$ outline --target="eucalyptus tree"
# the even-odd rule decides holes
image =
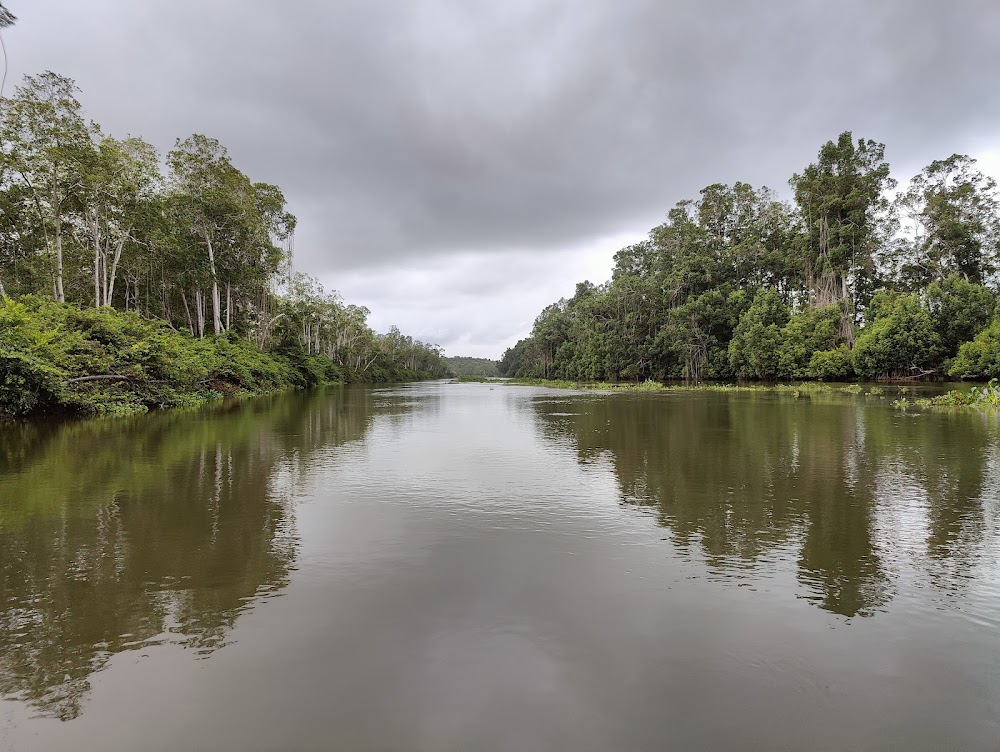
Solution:
[[[37,221],[43,245],[37,250],[46,257],[53,297],[63,303],[66,299],[64,281],[64,245],[75,212],[79,212],[89,173],[97,158],[93,127],[84,120],[80,103],[76,97],[79,90],[72,79],[48,71],[36,76],[26,76],[12,98],[3,100],[0,124],[0,147],[8,179],[18,183],[23,199],[21,211],[32,214]]]
[[[287,209],[285,197],[278,186],[260,182],[249,184],[249,205],[232,225],[232,233],[220,263],[225,286],[225,326],[227,330],[239,325],[242,331],[248,331],[259,325],[261,311],[267,308],[267,299],[272,293],[272,282],[290,262],[283,245],[291,240],[297,220]]]
[[[297,332],[300,345],[309,354],[323,350],[324,340],[331,332],[331,320],[336,320],[336,309],[341,305],[337,293],[327,294],[318,279],[305,274],[297,273],[290,276],[285,285],[285,298],[287,302],[287,309],[283,315]]]
[[[226,149],[216,140],[196,133],[183,141],[179,140],[168,155],[173,203],[176,218],[193,242],[202,245],[205,256],[204,277],[210,287],[213,331],[218,336],[223,330],[220,289],[220,264],[223,254],[232,247],[238,233],[238,223],[251,210],[253,198],[249,180],[233,166]],[[202,304],[200,284],[195,291],[196,305],[200,311]]]
[[[392,326],[386,334],[376,337],[376,345],[379,350],[377,360],[381,361],[380,365],[388,372],[413,372],[424,371],[434,373],[439,370],[448,370],[443,361],[443,353],[438,346],[425,343],[410,336],[402,334],[397,326]]]
[[[18,181],[10,163],[6,159],[0,158],[0,297],[6,297],[7,291],[5,280],[10,284],[10,294],[36,291],[38,284],[34,281],[37,276],[49,277],[47,270],[41,267],[43,259],[33,252],[32,247],[39,244],[32,238],[41,236],[33,215],[23,211],[28,200],[24,186]]]
[[[370,311],[366,306],[348,305],[337,311],[338,316],[334,323],[334,329],[337,345],[332,352],[334,361],[346,368],[357,373],[363,373],[369,369],[377,357],[374,334],[368,326],[367,321]]]
[[[147,231],[154,219],[151,215],[158,207],[157,197],[162,182],[159,170],[159,158],[154,147],[140,138],[132,137],[121,140],[105,136],[98,143],[96,157],[88,174],[85,186],[86,205],[85,209],[86,227],[94,257],[93,266],[94,302],[96,307],[113,306],[120,264],[127,244],[136,245],[141,231]]]
[[[917,289],[935,280],[941,280],[953,272],[974,283],[990,282],[996,273],[1000,246],[1000,202],[998,198],[996,181],[976,168],[976,160],[967,156],[955,154],[946,159],[934,161],[911,180],[907,190],[896,199],[902,215],[908,219],[912,237],[903,243],[899,271],[902,281]]]
[[[374,334],[366,324],[370,311],[366,307],[345,304],[337,292],[327,292],[316,278],[300,273],[293,273],[285,281],[281,296],[282,310],[274,320],[275,328],[286,341],[290,337],[308,354],[322,354],[347,371],[367,370],[376,359]]]
[[[287,342],[290,337],[309,355],[323,355],[349,373],[359,377],[379,369],[390,375],[401,370],[446,370],[438,347],[415,340],[393,326],[385,335],[377,335],[368,325],[369,310],[362,306],[345,304],[337,293],[325,291],[319,281],[307,275],[297,273],[289,276],[283,291],[284,308],[274,322],[277,337]],[[434,365],[425,369],[421,365]]]
[[[277,186],[253,182],[233,165],[226,149],[217,140],[196,134],[176,144],[169,154],[171,204],[176,222],[192,244],[198,245],[204,253],[195,294],[196,308],[203,306],[200,283],[210,286],[213,329],[216,335],[232,327],[233,288],[242,285],[247,293],[262,289],[281,266],[281,249],[275,243],[288,238],[294,229],[295,218],[285,210],[285,200]],[[226,289],[225,322],[220,290],[224,284]]]
[[[268,325],[269,317],[273,316],[275,283],[282,277],[288,278],[291,270],[291,246],[297,222],[296,217],[288,211],[285,196],[278,186],[259,182],[253,184],[255,207],[259,221],[256,225],[255,242],[248,244],[247,268],[253,273],[241,275],[239,284],[244,288],[244,298],[249,308],[253,308],[255,330]]]

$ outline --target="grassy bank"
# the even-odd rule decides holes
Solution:
[[[885,395],[886,389],[877,385],[843,384],[833,384],[822,382],[806,382],[785,384],[775,383],[743,383],[702,382],[695,384],[665,383],[648,380],[641,382],[580,382],[565,380],[552,380],[533,378],[513,378],[501,380],[503,384],[538,386],[561,389],[608,392],[775,392],[795,394],[814,392],[839,392],[880,396]],[[495,381],[491,379],[463,378],[458,381]]]
[[[196,407],[229,396],[254,395],[327,383],[361,380],[356,374],[346,373],[324,355],[308,355],[298,346],[264,352],[249,340],[231,332],[215,338],[198,339],[163,322],[131,312],[77,307],[27,295],[17,300],[0,298],[0,415],[12,417],[40,414],[94,415],[138,413],[153,408]],[[374,374],[380,380],[421,378],[421,372],[387,373],[383,369]]]

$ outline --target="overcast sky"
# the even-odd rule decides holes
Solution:
[[[670,206],[710,183],[742,180],[787,192],[786,179],[814,159],[820,145],[844,130],[883,142],[897,179],[906,180],[931,160],[959,152],[973,155],[994,176],[1000,166],[1000,3],[995,0],[425,0],[90,0],[5,0],[20,20],[4,34],[10,66],[6,87],[46,68],[77,79],[88,115],[114,135],[139,134],[166,152],[177,138],[198,132],[220,139],[250,178],[280,184],[300,222],[295,245],[296,264],[353,303],[369,306],[376,330],[394,323],[410,335],[444,346],[448,354],[496,357],[527,332],[543,305],[572,294],[576,281],[608,279],[614,252],[660,222]]]

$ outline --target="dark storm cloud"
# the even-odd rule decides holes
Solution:
[[[1000,15],[995,2],[683,2],[409,2],[265,3],[213,2],[64,4],[67,19],[90,16],[89,26],[65,25],[41,3],[21,9],[20,35],[54,35],[68,46],[64,70],[89,88],[84,94],[119,128],[138,122],[163,145],[191,130],[209,131],[228,143],[241,162],[281,184],[321,221],[304,229],[311,242],[301,251],[338,267],[419,254],[525,246],[557,246],[663,213],[669,203],[712,181],[747,178],[779,184],[813,155],[820,142],[846,128],[887,142],[896,158],[923,157],[928,141],[956,148],[997,122],[1000,100],[989,93],[1000,54]],[[128,101],[119,101],[104,83],[125,77],[130,81]]]
[[[51,68],[78,79],[91,114],[114,132],[138,132],[163,148],[192,131],[206,132],[228,144],[239,165],[255,178],[280,183],[301,220],[296,252],[301,265],[313,273],[409,266],[452,254],[566,250],[598,236],[648,228],[675,202],[711,182],[745,180],[783,189],[788,176],[812,160],[820,144],[845,129],[885,142],[893,165],[913,172],[934,158],[997,142],[1000,107],[993,80],[1000,61],[1000,5],[993,0],[713,1],[617,0],[395,1],[287,2],[22,2],[10,1],[21,20],[7,35],[16,72]]]

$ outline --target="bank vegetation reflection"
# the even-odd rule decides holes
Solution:
[[[964,414],[902,414],[880,401],[830,395],[795,399],[771,395],[709,394],[693,396],[623,395],[537,399],[533,404],[544,434],[555,441],[569,438],[585,465],[607,457],[618,480],[622,504],[650,508],[677,547],[699,549],[712,572],[751,581],[768,567],[794,565],[804,596],[825,610],[848,617],[872,615],[889,606],[902,567],[917,567],[944,598],[962,588],[997,543],[997,531],[992,523],[1000,496],[996,423],[981,416]]]
[[[207,412],[158,414],[126,420],[8,426],[0,430],[0,590],[0,694],[28,702],[40,713],[68,720],[80,714],[91,676],[119,651],[171,641],[207,655],[223,645],[237,617],[251,605],[280,591],[294,566],[298,541],[291,502],[295,484],[308,479],[312,459],[318,452],[362,439],[377,413],[401,409],[391,403],[375,407],[367,391],[336,388],[325,391],[250,401]]]

